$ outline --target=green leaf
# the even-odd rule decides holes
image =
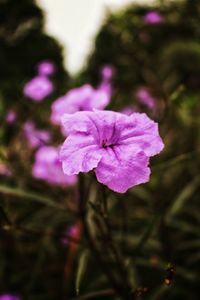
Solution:
[[[5,161],[6,159],[6,152],[5,148],[1,146],[0,149],[0,164],[1,162],[1,161]]]
[[[116,293],[111,289],[107,289],[103,290],[91,292],[79,297],[72,298],[69,300],[81,300],[92,299],[101,298],[105,296],[105,297],[114,295]]]
[[[199,275],[194,272],[188,270],[188,269],[181,267],[178,265],[175,266],[176,270],[176,276],[187,280],[193,282],[198,279]],[[133,263],[137,266],[145,267],[151,269],[152,267],[152,266],[149,259],[143,258],[141,258],[137,257],[137,258]],[[160,271],[159,270],[163,272],[166,268],[166,267],[169,262],[162,260],[160,260],[159,263],[154,268],[155,272],[156,270]]]
[[[151,169],[154,171],[158,171],[156,170],[163,171],[161,170],[165,169],[176,166],[177,165],[183,163],[187,160],[193,159],[195,155],[199,155],[199,152],[195,151],[194,151],[179,155],[173,158],[158,164],[151,167]]]
[[[163,285],[162,285],[159,287],[154,291],[153,292],[150,298],[150,300],[156,300],[163,299],[166,297],[164,297],[167,291],[168,293],[169,289],[167,286]]]
[[[184,85],[179,85],[177,89],[170,95],[170,101],[175,102],[175,103],[179,101],[181,97],[182,98],[183,96],[184,91],[185,93],[185,89]]]
[[[152,234],[157,224],[160,219],[160,216],[157,214],[155,214],[150,221],[148,226],[146,227],[144,232],[141,236],[137,245],[135,249],[136,252],[141,251],[144,247],[148,241]]]
[[[139,198],[148,202],[152,200],[152,196],[149,191],[145,188],[141,186],[139,186],[132,188],[130,191],[130,193],[138,197]]]
[[[77,273],[76,278],[75,289],[76,287],[76,294],[79,295],[80,290],[80,286],[83,276],[85,273],[87,268],[89,255],[89,251],[88,250],[84,250],[81,254],[79,260]]]
[[[173,202],[172,206],[170,207],[168,211],[167,216],[169,219],[173,218],[181,209],[184,205],[187,200],[194,194],[195,190],[199,187],[200,177],[200,176],[196,176],[189,184],[188,183],[185,187],[180,193],[177,197]]]
[[[190,223],[192,222],[188,222],[180,220],[177,221],[176,219],[172,219],[171,221],[169,218],[168,222],[169,221],[167,225],[172,228],[183,232],[184,236],[186,234],[184,233],[194,234],[199,237],[200,236],[200,232],[198,226],[195,226]]]
[[[190,265],[194,265],[199,266],[200,260],[200,255],[199,251],[196,253],[191,254],[193,255],[188,256],[187,260],[187,264]]]
[[[19,188],[7,186],[5,185],[0,185],[0,193],[12,195],[17,197],[29,199],[29,200],[38,202],[58,209],[64,209],[62,206],[56,203],[51,199],[42,195],[35,193],[31,191],[27,191],[19,189]]]
[[[184,243],[182,243],[176,246],[176,250],[178,251],[182,251],[180,252],[191,250],[191,253],[192,251],[193,253],[194,255],[195,251],[195,248],[198,249],[196,250],[200,249],[200,239],[192,239],[194,240],[184,241]],[[192,250],[194,250],[193,252]]]

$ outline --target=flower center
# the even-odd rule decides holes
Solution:
[[[113,143],[109,143],[107,139],[103,139],[102,142],[102,147],[105,148],[109,147],[113,147],[115,145]]]

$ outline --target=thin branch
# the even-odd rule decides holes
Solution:
[[[115,259],[117,263],[118,268],[121,275],[122,282],[124,282],[124,287],[131,292],[132,288],[128,278],[128,273],[120,254],[117,248],[113,239],[112,234],[111,225],[108,216],[108,210],[107,199],[106,194],[105,187],[102,187],[102,199],[103,206],[102,217],[107,230],[106,236],[109,243],[110,248],[114,255]]]
[[[87,196],[89,193],[89,186],[86,191],[86,189],[84,185],[84,180],[82,176],[80,176],[79,183],[79,191],[80,195],[79,202],[79,209],[80,215],[82,222],[85,235],[91,249],[93,254],[95,254],[96,258],[103,270],[108,279],[116,292],[121,298],[122,299],[129,299],[127,296],[127,291],[126,291],[122,288],[121,284],[113,275],[112,271],[110,270],[110,266],[107,266],[107,265],[101,254],[91,233],[88,225],[87,218],[86,204],[87,202]]]

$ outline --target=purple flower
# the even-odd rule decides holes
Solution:
[[[27,139],[29,144],[32,148],[36,148],[49,142],[51,138],[51,137],[50,133],[46,130],[40,130],[36,129],[35,124],[31,121],[27,121],[24,125],[23,130],[24,134]]]
[[[108,81],[112,79],[114,71],[113,72],[113,67],[110,65],[104,65],[101,70],[101,72],[102,80],[106,80]]]
[[[98,181],[113,190],[121,193],[125,192],[130,188],[141,183],[145,183],[149,180],[150,170],[148,167],[150,157],[159,153],[164,147],[162,140],[159,135],[157,123],[148,118],[146,114],[134,113],[130,116],[115,112],[109,111],[100,111],[96,110],[92,112],[78,112],[72,115],[68,114],[63,116],[63,124],[69,136],[68,136],[63,145],[60,152],[60,158],[63,164],[63,170],[65,174],[70,175],[77,174],[80,172],[88,172],[94,169]]]
[[[91,85],[87,84],[86,84],[81,87],[70,90],[66,95],[59,98],[52,104],[52,108],[51,119],[52,123],[59,125],[61,124],[61,116],[66,113],[72,114],[79,111],[90,111],[94,108],[99,109],[103,109],[109,104],[110,100],[110,94],[104,86],[100,88],[96,89],[94,89]]]
[[[37,69],[38,75],[43,76],[47,76],[51,75],[55,73],[55,67],[54,63],[50,62],[52,61],[45,60],[45,61],[40,62],[37,67]]]
[[[135,107],[128,106],[130,107],[125,107],[125,108],[121,110],[121,113],[126,115],[129,116],[138,111],[137,110]]]
[[[148,107],[149,109],[154,110],[156,107],[156,101],[155,99],[150,92],[148,88],[144,87],[142,87],[137,90],[135,96],[136,94],[136,97],[140,103]]]
[[[99,89],[103,90],[107,94],[108,94],[111,99],[112,93],[112,89],[111,80],[113,76],[114,70],[113,72],[113,68],[109,65],[105,65],[101,70],[101,82],[98,88]]]
[[[9,294],[1,294],[0,296],[0,300],[20,300],[20,298],[16,296]]]
[[[36,153],[35,158],[35,162],[33,166],[32,173],[32,175],[36,178],[43,180],[49,183],[50,184],[63,186],[76,184],[77,178],[74,174],[69,176],[64,174],[62,170],[62,165],[59,159],[59,148],[54,147],[50,146],[42,146]]]
[[[33,101],[40,102],[49,95],[51,94],[54,88],[52,83],[47,77],[43,76],[38,76],[36,77],[35,77],[24,86],[24,91],[23,91],[25,96],[33,100]]]
[[[16,120],[16,115],[15,111],[11,110],[9,110],[6,115],[5,118],[6,123],[9,124],[13,124]]]
[[[144,21],[149,24],[158,24],[162,22],[163,22],[164,19],[162,15],[161,15],[156,11],[150,11],[146,13],[144,17]]]

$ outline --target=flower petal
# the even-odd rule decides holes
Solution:
[[[62,120],[62,124],[68,134],[79,133],[92,133],[90,132],[94,129],[94,125],[91,121],[89,117],[89,115],[92,113],[90,112],[77,112],[73,114],[64,114],[61,119]]]
[[[64,186],[72,185],[76,183],[77,182],[77,178],[75,175],[69,176],[63,173],[62,166],[61,162],[59,161],[58,152],[59,149],[51,146],[43,146],[36,152],[35,159],[35,160],[32,171],[32,175],[36,178],[43,180],[44,180],[50,184]]]
[[[63,163],[63,170],[65,174],[70,175],[77,174],[80,172],[87,172],[95,168],[98,164],[102,157],[101,152],[100,154],[99,148],[96,144],[93,137],[83,133],[78,133],[69,136],[65,141],[61,149],[60,154],[60,159]]]
[[[129,124],[125,127],[123,131],[121,131],[121,135],[119,140],[119,144],[122,145],[128,145],[136,147],[138,147],[138,151],[140,149],[144,151],[147,156],[152,156],[159,153],[164,147],[162,140],[159,135],[158,128],[158,124],[153,121],[145,114],[137,113],[133,113],[129,118]]]
[[[97,167],[95,171],[96,175],[98,181],[111,189],[116,192],[122,193],[126,192],[130,188],[136,185],[147,182],[149,180],[150,170],[148,167],[149,158],[145,154],[143,151],[133,153],[128,151],[129,150],[125,147],[116,146],[112,148],[103,149],[102,158]]]
[[[53,124],[55,124],[60,125],[61,121],[62,114],[63,115],[66,111],[66,96],[62,96],[60,97],[55,101],[53,103],[51,107],[51,114],[50,119]]]
[[[100,89],[96,89],[98,90],[94,90],[92,99],[91,100],[90,109],[92,110],[94,108],[99,109],[103,109],[109,104],[111,96],[110,98],[110,96],[108,92],[105,91],[107,90]]]
[[[94,108],[94,113],[89,118],[93,118],[93,122],[95,122],[97,129],[98,127],[98,132],[99,140],[101,141],[105,140],[108,141],[108,144],[117,144],[120,137],[120,134],[127,125],[129,121],[129,118],[125,115],[117,112],[113,113],[112,111],[103,111],[95,109]]]

